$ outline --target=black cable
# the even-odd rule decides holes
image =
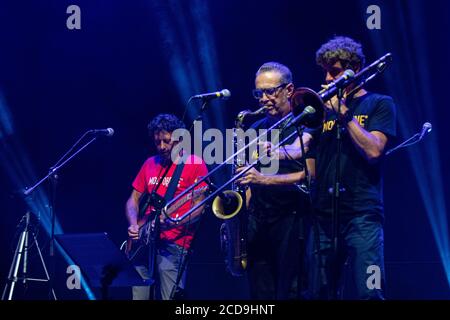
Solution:
[[[285,154],[289,159],[289,160],[293,161],[298,165],[302,167],[303,167],[303,163],[302,162],[298,160],[293,158],[291,154],[290,155],[286,148],[286,145],[284,145],[280,147],[284,148],[283,149],[285,153]],[[302,154],[302,158],[304,156],[306,156]]]
[[[184,228],[183,233],[181,237],[184,237],[181,253],[180,252],[181,259],[179,260],[178,267],[176,282],[173,287],[170,297],[171,301],[173,299],[178,288],[179,283],[186,267],[189,257],[192,252],[193,243],[196,235],[201,223],[202,217],[207,208],[204,208],[202,213],[199,216],[198,221],[191,220],[191,216],[192,214],[188,216],[188,221],[184,224]],[[189,248],[185,254],[186,237],[192,222],[193,223],[197,222],[196,228],[193,231],[193,237]],[[195,188],[192,191],[192,199],[194,199]],[[190,202],[193,204],[193,201]]]
[[[53,165],[53,168],[55,168],[69,155],[72,150],[74,150],[75,146],[77,146],[86,135],[93,132],[92,130],[89,130],[83,134],[75,143],[58,161]]]

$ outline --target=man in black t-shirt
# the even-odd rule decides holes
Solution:
[[[292,159],[301,157],[300,139],[295,134],[281,149],[275,150],[270,142],[262,143],[259,155],[272,151],[272,161],[279,161],[279,168],[276,174],[264,173],[264,165],[259,166],[248,171],[242,178],[237,181],[242,186],[250,186],[251,193],[247,235],[248,271],[251,298],[268,300],[297,298],[297,294],[294,290],[300,255],[301,215],[305,213],[306,195],[302,193],[296,185],[304,179],[304,172],[302,167]],[[285,66],[276,62],[269,62],[262,65],[256,74],[254,95],[260,105],[266,107],[266,117],[252,125],[253,129],[267,129],[279,120],[289,114],[291,110],[290,99],[294,90],[291,71]],[[295,127],[287,127],[280,133],[279,142],[291,133],[295,131]],[[304,133],[302,138],[307,150],[312,137],[310,133]]]
[[[316,299],[340,297],[342,293],[340,282],[344,264],[349,257],[359,299],[384,299],[384,282],[385,278],[384,257],[382,180],[381,164],[388,141],[396,135],[396,122],[395,105],[390,97],[368,92],[364,89],[358,89],[353,85],[344,89],[344,98],[341,102],[340,114],[337,109],[338,103],[336,96],[326,103],[326,113],[321,134],[315,141],[317,145],[316,154],[316,179],[314,196],[315,212],[318,223],[320,254],[315,261],[314,285],[313,292]],[[356,74],[364,65],[364,57],[361,45],[348,37],[336,37],[320,47],[316,54],[316,61],[325,70],[327,83],[339,78],[346,69],[352,69]],[[336,122],[340,123],[342,130],[340,166],[340,207],[338,256],[332,265],[332,238],[333,192],[335,184],[337,151],[337,141]],[[330,292],[330,284],[334,278],[336,292]]]

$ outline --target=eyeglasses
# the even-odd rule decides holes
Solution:
[[[276,87],[270,88],[259,89],[255,89],[252,91],[255,99],[260,99],[262,98],[264,94],[272,96],[273,95],[281,88],[287,87],[288,83],[283,83]]]

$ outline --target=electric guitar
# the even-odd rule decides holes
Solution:
[[[163,214],[156,211],[152,211],[149,215],[144,215],[138,219],[139,233],[138,239],[129,239],[126,241],[125,252],[129,260],[133,260],[136,256],[141,250],[149,245],[151,241],[152,232],[154,228],[156,218]],[[196,200],[208,191],[209,186],[205,186],[197,189],[189,193],[184,196],[168,209],[167,214],[169,216],[177,210],[187,202]]]

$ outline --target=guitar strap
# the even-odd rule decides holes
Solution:
[[[159,221],[157,221],[154,228],[151,242],[148,247],[149,251],[148,260],[149,258],[148,271],[151,280],[153,280],[153,284],[150,291],[150,298],[153,300],[155,297],[155,280],[157,245],[159,238]],[[183,155],[180,159],[180,161],[177,165],[171,179],[166,192],[164,196],[164,202],[166,202],[170,199],[173,198],[185,164],[185,156]],[[161,213],[160,211],[154,218],[158,218]]]
[[[160,206],[163,207],[167,201],[173,197],[175,193],[177,185],[184,167],[186,156],[182,156],[180,162],[176,168],[169,184],[166,192],[164,197],[159,197],[160,199],[164,198],[164,203],[160,203]],[[163,174],[159,179],[159,183],[152,189],[154,190],[150,193],[145,193],[140,202],[139,207],[139,215],[140,217],[144,216],[146,212],[148,207],[154,199],[152,199],[152,194],[156,194],[156,190],[158,189],[160,184],[164,178],[167,174],[171,167],[169,164]],[[156,203],[153,204],[156,205]]]
[[[184,155],[180,158],[180,162],[177,165],[168,187],[168,188],[164,196],[165,201],[167,202],[168,200],[172,199],[174,195],[180,178],[185,164],[186,157]]]

